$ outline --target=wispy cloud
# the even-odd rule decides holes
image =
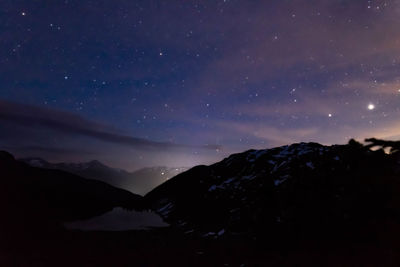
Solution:
[[[121,134],[112,131],[112,127],[92,121],[78,115],[67,112],[50,109],[0,100],[0,121],[5,121],[28,128],[33,128],[42,127],[50,129],[64,135],[77,136],[84,136],[106,142],[133,147],[138,149],[151,150],[160,150],[187,149],[191,148],[204,149],[216,149],[220,146],[213,145],[195,146],[165,142],[161,142],[139,138]]]

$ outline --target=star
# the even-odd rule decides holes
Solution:
[[[332,114],[330,113],[329,112],[328,117],[332,117]]]
[[[374,110],[375,109],[375,105],[371,103],[370,104],[369,103],[367,107],[368,109],[369,110]]]
[[[25,12],[21,12],[21,15],[24,16],[27,14]]]

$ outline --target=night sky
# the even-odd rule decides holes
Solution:
[[[400,138],[400,1],[332,0],[252,1],[238,0],[182,1],[86,0],[0,0],[0,147],[20,157],[37,156],[53,161],[82,161],[98,159],[112,166],[133,170],[145,166],[164,165],[178,167],[212,163],[232,153],[254,148],[266,148],[302,141],[313,141],[325,144],[345,143],[351,138],[375,137],[393,139]]]

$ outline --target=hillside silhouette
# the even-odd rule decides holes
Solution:
[[[398,151],[399,143],[374,139],[366,139],[371,144],[363,145],[351,139],[347,145],[324,146],[316,143],[302,143],[263,150],[251,150],[230,156],[222,161],[209,166],[198,166],[177,176],[156,188],[145,196],[145,202],[169,223],[193,235],[214,238],[223,238],[231,235],[270,240],[274,238],[281,240],[283,236],[301,238],[320,237],[325,239],[329,236],[333,238],[357,238],[367,233],[375,232],[388,223],[398,222],[400,209],[400,189]],[[383,150],[388,147],[392,151],[388,154]],[[375,147],[374,151],[369,148]]]
[[[6,152],[0,152],[1,191],[2,233],[8,233],[8,243],[1,244],[4,263],[26,266],[132,266],[295,266],[336,266],[344,263],[354,266],[399,266],[400,258],[397,252],[400,248],[400,171],[399,142],[370,138],[363,144],[351,139],[347,145],[326,146],[315,143],[300,143],[263,150],[250,150],[230,156],[210,166],[197,166],[174,177],[151,191],[142,198],[138,196],[98,181],[86,179],[63,171],[35,168],[16,160]],[[56,223],[94,217],[114,207],[155,211],[169,224],[168,228],[117,232],[87,232],[66,230]],[[44,234],[54,227],[51,235]],[[28,237],[27,232],[35,234]]]
[[[50,169],[62,170],[86,178],[100,180],[116,187],[125,189],[136,194],[143,195],[147,193],[157,186],[176,175],[188,169],[186,168],[174,168],[158,166],[142,168],[133,172],[129,172],[124,170],[110,167],[96,160],[82,163],[51,163],[40,158],[23,158],[19,160],[35,167]]]
[[[3,216],[0,222],[2,233],[12,230],[21,232],[28,231],[40,231],[59,226],[63,222],[85,219],[99,215],[111,210],[115,207],[122,207],[128,209],[138,209],[140,205],[141,197],[124,190],[109,185],[104,182],[82,178],[78,176],[62,171],[36,168],[15,160],[13,156],[6,152],[0,151],[0,171],[1,175],[0,184],[0,205]]]

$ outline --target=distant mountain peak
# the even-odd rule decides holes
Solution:
[[[128,209],[142,209],[141,202],[142,197],[131,193],[126,190],[120,189],[103,182],[85,178],[61,170],[33,167],[23,162],[15,160],[13,156],[6,152],[0,152],[0,171],[2,179],[0,179],[0,209],[7,214],[0,223],[3,227],[3,222],[10,228],[20,230],[30,228],[35,229],[38,227],[42,227],[46,228],[48,223],[54,225],[63,222],[88,218],[100,215],[111,210],[115,207],[122,207]],[[42,159],[35,158],[27,160],[33,164],[38,164]]]
[[[24,158],[19,160],[32,166],[49,169],[57,169],[69,172],[86,178],[98,180],[105,182],[117,187],[123,188],[137,194],[143,195],[158,185],[166,181],[176,175],[188,169],[183,167],[174,168],[163,166],[155,166],[142,168],[133,172],[129,172],[125,170],[110,167],[97,160],[93,160],[88,162],[76,163],[50,163],[40,158],[35,158]]]

